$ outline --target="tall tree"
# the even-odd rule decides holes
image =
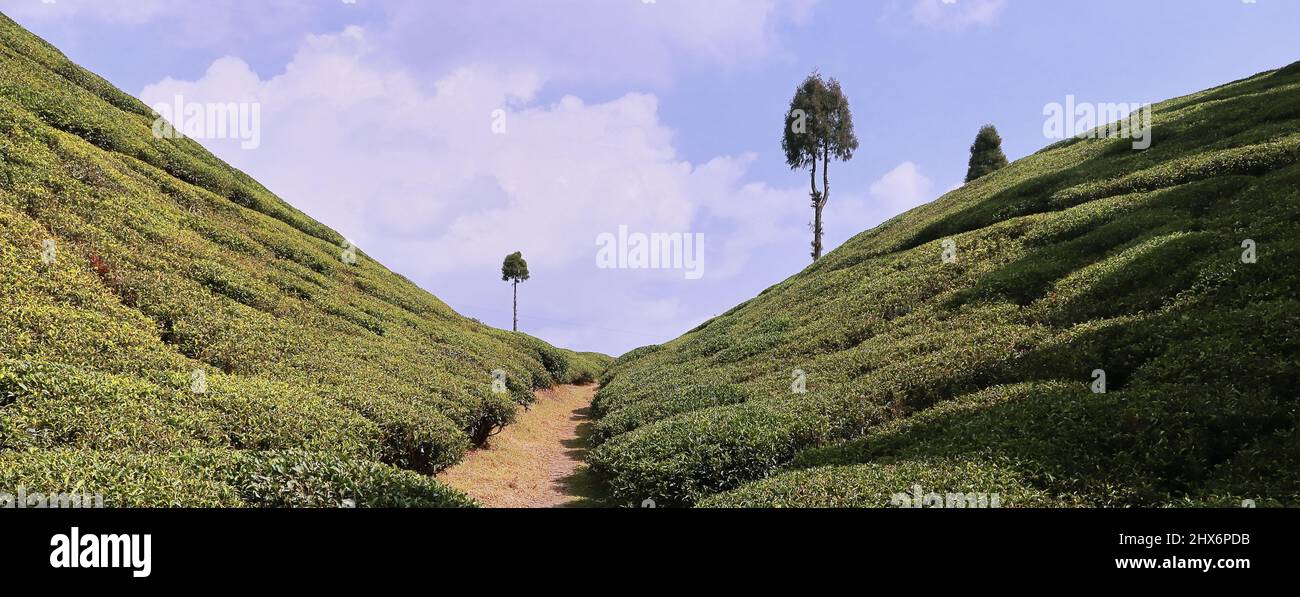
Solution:
[[[979,131],[970,149],[970,158],[965,182],[970,182],[1008,165],[1008,161],[1001,147],[1001,138],[994,126],[986,123]]]
[[[810,168],[811,203],[814,211],[812,226],[813,236],[811,255],[814,261],[820,258],[822,251],[822,212],[830,196],[828,171],[830,159],[845,161],[851,159],[859,144],[854,132],[851,110],[840,84],[836,79],[824,80],[815,70],[799,85],[790,103],[783,130],[782,145],[788,164],[792,170]],[[822,165],[822,189],[817,189],[817,165],[819,159]]]
[[[506,256],[502,268],[502,280],[512,282],[513,292],[513,314],[512,331],[518,331],[517,326],[518,321],[517,312],[517,287],[518,283],[530,279],[527,263],[522,256],[521,252],[518,251]]]

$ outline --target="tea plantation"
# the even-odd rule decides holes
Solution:
[[[890,506],[892,495],[921,491],[997,493],[1005,506],[1222,506],[1300,504],[1300,437],[1297,433],[1297,388],[1300,384],[1300,69],[1299,64],[1154,105],[1153,147],[1134,151],[1131,139],[1068,139],[856,236],[803,271],[670,343],[637,349],[614,361],[595,400],[598,442],[588,462],[619,502],[736,507]]]
[[[597,378],[608,358],[560,350],[527,335],[493,329],[459,315],[433,296],[363,255],[345,260],[342,237],[284,202],[249,177],[218,160],[192,140],[154,137],[152,109],[76,65],[46,43],[0,15],[0,491],[101,493],[108,506],[466,506],[473,501],[428,476],[458,461],[469,447],[510,422],[535,388]],[[506,390],[493,392],[493,369],[507,372]]]

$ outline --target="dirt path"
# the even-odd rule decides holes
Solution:
[[[537,401],[528,411],[520,412],[517,421],[489,440],[489,446],[470,452],[462,462],[440,473],[438,479],[469,494],[488,507],[563,507],[595,505],[593,487],[581,465],[591,424],[588,409],[597,386],[564,385],[536,392]]]

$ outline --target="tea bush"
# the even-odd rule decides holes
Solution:
[[[16,495],[20,487],[25,494],[77,494],[88,497],[101,496],[104,507],[473,507],[474,500],[426,476],[366,460],[347,459],[336,454],[294,451],[190,450],[148,453],[119,450],[74,450],[61,448],[50,450],[0,452],[0,485],[5,492]]]
[[[510,422],[535,388],[597,378],[610,358],[562,350],[525,335],[492,329],[461,316],[432,295],[357,251],[355,264],[344,261],[341,235],[314,221],[190,139],[153,136],[154,110],[75,65],[56,50],[0,14],[0,298],[0,489],[24,479],[57,486],[64,477],[101,484],[107,503],[130,505],[337,505],[343,498],[370,505],[467,505],[468,501],[417,473],[434,473],[458,461],[473,443]],[[506,393],[494,392],[492,371],[506,371]],[[196,455],[206,459],[220,483],[207,483]],[[57,257],[49,264],[42,256],[46,239],[54,242]],[[194,390],[192,372],[202,371],[207,387]]]
[[[1152,506],[1170,502],[1209,481],[1216,466],[1232,459],[1245,445],[1242,438],[1263,437],[1286,425],[1293,403],[1258,393],[1246,393],[1195,385],[1153,385],[1095,395],[1085,383],[1037,382],[992,388],[964,396],[869,432],[865,437],[833,446],[804,452],[796,458],[792,466],[803,467],[923,458],[984,456],[987,462],[996,462],[1057,495],[1078,497],[1098,504]]]
[[[20,488],[29,495],[33,493],[52,494],[63,493],[102,497],[104,507],[236,507],[245,505],[235,488],[193,466],[186,466],[178,457],[181,452],[138,452],[127,450],[84,450],[57,448],[46,450],[0,450],[0,492],[16,495]]]
[[[743,402],[750,398],[748,393],[742,386],[728,385],[692,386],[679,393],[675,393],[662,399],[645,400],[605,415],[594,426],[591,439],[594,443],[599,443],[610,437],[627,432],[642,426],[671,416],[712,406],[728,405]]]
[[[1057,499],[1025,482],[1014,472],[983,462],[943,459],[927,459],[884,464],[875,463],[846,466],[830,466],[800,470],[752,483],[734,491],[709,497],[700,503],[701,507],[723,508],[784,507],[821,508],[874,507],[989,507],[1057,507],[1079,505]],[[925,501],[932,495],[941,497],[942,501]]]
[[[1152,106],[1153,146],[1132,151],[1130,139],[1074,139],[1057,143],[852,238],[801,272],[669,343],[628,352],[611,365],[593,408],[600,445],[588,460],[617,500],[726,506],[878,506],[916,481],[1007,492],[1025,505],[1199,505],[1272,497],[1270,503],[1300,503],[1294,447],[1300,288],[1300,117],[1300,72],[1290,67]],[[719,385],[736,386],[750,398],[730,404],[705,398]],[[1094,369],[1105,371],[1107,392],[1093,395],[1090,386]],[[1244,260],[1246,240],[1254,241],[1256,260]]]

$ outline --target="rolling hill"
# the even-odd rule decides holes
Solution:
[[[243,506],[461,506],[473,501],[427,476],[459,460],[469,447],[510,421],[536,388],[597,377],[608,358],[560,350],[527,335],[494,329],[459,315],[435,297],[362,254],[344,260],[343,237],[295,209],[188,138],[156,138],[151,128],[157,116],[150,108],[70,61],[50,45],[0,15],[0,488],[5,491],[101,493],[106,506],[222,505]],[[507,392],[494,392],[492,370],[507,372]]]
[[[858,235],[797,274],[667,344],[636,349],[615,360],[595,400],[597,446],[588,461],[619,502],[746,507],[891,506],[900,494],[997,493],[1002,506],[1159,506],[1300,504],[1300,437],[1296,432],[1300,353],[1300,74],[1299,64],[1154,105],[1154,145],[1138,152],[1130,139],[1067,139]]]

